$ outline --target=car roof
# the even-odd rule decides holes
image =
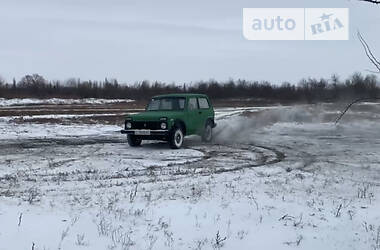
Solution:
[[[203,94],[186,93],[176,93],[174,94],[167,94],[154,96],[151,98],[155,98],[172,97],[206,97],[207,99],[207,96]]]

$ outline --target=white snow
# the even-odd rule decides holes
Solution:
[[[0,140],[11,139],[41,138],[73,137],[88,136],[101,134],[106,135],[112,133],[118,133],[121,129],[120,127],[113,125],[72,125],[46,124],[20,124],[16,125],[12,123],[8,123],[2,122],[0,128]]]
[[[14,119],[21,119],[26,122],[30,120],[37,119],[69,119],[78,118],[89,117],[94,118],[99,117],[112,116],[119,115],[117,116],[129,114],[133,114],[136,112],[129,112],[127,113],[105,113],[85,114],[64,114],[44,115],[30,115],[14,116],[10,116],[0,117],[0,122],[8,122],[13,120]]]
[[[72,104],[106,104],[117,103],[134,102],[134,100],[128,99],[103,99],[93,98],[73,99],[69,99],[53,98],[47,99],[25,98],[11,98],[13,99],[0,98],[0,107],[3,106],[16,106],[29,105],[52,104],[56,104],[54,105],[63,104],[69,105]]]

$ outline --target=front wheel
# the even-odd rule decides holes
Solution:
[[[206,123],[202,136],[202,141],[205,142],[211,142],[212,140],[212,124],[210,121]]]
[[[134,135],[129,134],[127,137],[127,139],[129,146],[134,147],[140,146],[142,142],[142,139],[137,137]]]
[[[184,135],[182,129],[179,127],[175,127],[177,128],[174,128],[169,137],[169,144],[172,149],[177,149],[181,148],[182,145],[184,140]]]

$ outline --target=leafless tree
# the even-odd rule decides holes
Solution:
[[[0,86],[4,84],[5,84],[5,82],[4,77],[3,79],[0,75]]]
[[[372,64],[377,68],[377,71],[371,71],[369,72],[376,73],[380,73],[380,62],[374,55],[368,44],[359,31],[358,30],[357,35],[364,49],[366,55],[369,59]]]
[[[47,82],[41,75],[37,74],[33,74],[31,75],[27,75],[22,78],[19,82],[18,84],[21,86],[26,87],[43,87]]]
[[[380,4],[380,0],[359,0],[361,1],[370,3],[375,4]]]

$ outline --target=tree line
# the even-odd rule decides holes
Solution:
[[[43,76],[36,74],[23,76],[19,81],[14,80],[10,83],[0,78],[0,98],[92,98],[119,99],[128,98],[138,100],[146,100],[152,96],[167,93],[204,93],[214,99],[243,98],[253,98],[284,102],[306,102],[335,101],[358,98],[376,98],[380,97],[380,83],[375,75],[363,75],[359,73],[355,73],[350,77],[342,81],[338,76],[334,75],[329,79],[317,79],[311,78],[307,79],[303,79],[296,84],[285,82],[280,85],[276,85],[266,81],[229,80],[221,82],[213,80],[201,81],[189,84],[170,84],[159,82],[154,82],[142,81],[131,84],[121,83],[114,79],[101,81],[83,81],[79,79],[71,79],[64,81],[48,81]]]

